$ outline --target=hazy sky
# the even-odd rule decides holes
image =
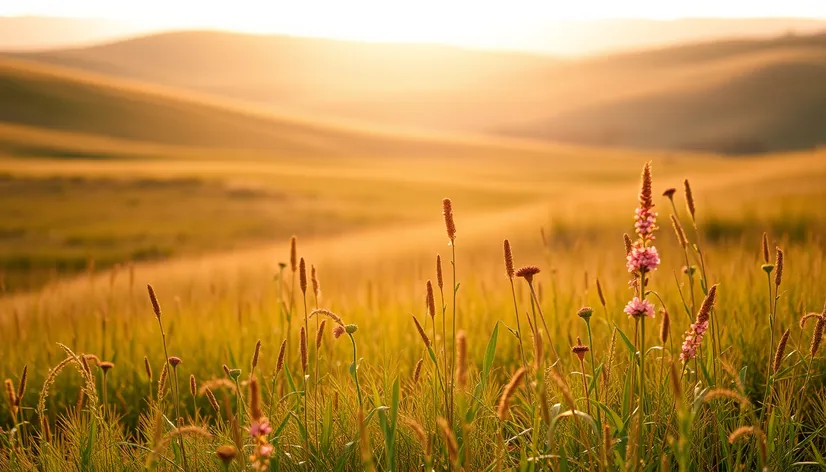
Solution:
[[[427,41],[463,43],[490,43],[535,28],[554,20],[580,19],[629,18],[671,19],[685,17],[795,17],[826,18],[826,0],[498,0],[216,0],[187,1],[178,0],[4,0],[0,4],[0,16],[39,15],[106,18],[122,20],[152,28],[215,28],[254,32],[281,33],[369,40],[408,41]]]

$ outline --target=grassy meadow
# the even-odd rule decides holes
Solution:
[[[418,133],[276,114],[190,93],[4,58],[0,69],[0,268],[0,377],[7,379],[0,416],[0,470],[365,470],[566,471],[818,470],[826,467],[823,336],[826,295],[826,153],[823,149],[734,157],[710,153],[589,147],[465,134]],[[657,247],[660,260],[630,270],[623,234],[635,241],[631,255]],[[635,231],[635,209],[649,211],[658,211],[656,232]],[[653,304],[652,317],[624,312],[635,296]],[[669,219],[674,215],[687,239],[685,246]],[[654,178],[650,185],[640,175],[647,162]]]

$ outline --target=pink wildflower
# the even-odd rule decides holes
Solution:
[[[657,269],[660,262],[660,260],[657,249],[653,246],[647,247],[633,247],[630,253],[627,257],[627,267],[629,272],[649,272]]]
[[[272,428],[267,420],[260,422],[253,422],[250,427],[250,436],[255,437],[262,436],[266,436],[272,432]]]
[[[690,360],[696,357],[698,349],[703,339],[705,331],[708,329],[709,321],[699,321],[691,324],[691,329],[686,332],[684,341],[682,345],[682,350],[679,358],[684,361]]]
[[[271,456],[274,451],[274,447],[270,444],[265,444],[260,446],[259,451],[259,456],[266,458],[272,457]]]
[[[636,318],[644,316],[654,318],[654,305],[646,300],[641,300],[637,297],[634,297],[626,306],[624,310],[630,317]]]
[[[638,235],[644,240],[655,240],[653,233],[658,227],[656,224],[656,220],[658,213],[649,208],[637,208],[635,211],[635,229]]]

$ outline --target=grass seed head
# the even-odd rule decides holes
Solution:
[[[428,314],[432,319],[435,318],[436,312],[435,299],[432,284],[430,280],[427,280],[426,285],[426,305]]]
[[[770,260],[769,246],[768,237],[765,231],[762,236],[762,242],[761,246],[764,264],[769,264]]]
[[[523,278],[529,283],[533,282],[533,277],[539,273],[540,273],[540,269],[536,266],[524,266],[516,271],[515,276]]]
[[[509,279],[513,279],[515,274],[513,259],[511,248],[509,241],[505,239],[503,244],[504,248],[504,261],[505,265],[506,273]]]
[[[641,176],[641,187],[639,197],[640,208],[645,209],[651,209],[654,205],[652,195],[652,186],[651,163],[647,162],[644,166]]]
[[[323,340],[323,336],[326,324],[326,319],[323,319],[318,327],[315,340],[316,350],[317,352],[320,348]]]
[[[164,363],[162,371],[159,378],[158,385],[158,398],[160,399],[165,396],[165,392],[168,374],[168,364]]]
[[[423,341],[425,345],[425,346],[429,348],[431,346],[431,342],[418,320],[415,316],[413,316],[413,320],[417,330]]]
[[[152,370],[151,365],[147,357],[145,355],[144,360],[144,366],[146,375],[149,382],[152,382],[153,378],[153,374]]]
[[[633,248],[633,244],[631,239],[629,235],[626,233],[624,233],[623,236],[624,245],[626,253],[626,255],[630,255],[631,252]]]
[[[443,276],[442,263],[440,255],[437,254],[436,263],[437,286],[442,290],[443,290],[444,285]]]
[[[728,439],[730,444],[732,444],[741,438],[749,436],[756,436],[758,447],[762,463],[766,465],[767,457],[767,448],[765,435],[760,428],[752,426],[742,426],[731,433]]]
[[[215,396],[209,387],[204,388],[204,392],[210,404],[217,414],[220,412],[220,407]]]
[[[151,304],[153,308],[154,314],[160,323],[161,317],[161,309],[153,287],[147,283],[147,288]]]
[[[28,366],[24,365],[18,384],[18,387],[16,395],[16,404],[18,407],[21,405],[23,397],[24,397],[27,386],[28,376]]]
[[[670,318],[669,313],[665,310],[661,310],[661,318],[660,333],[659,337],[661,342],[664,345],[667,340],[670,333]]]
[[[715,284],[709,289],[708,293],[703,302],[697,316],[697,322],[702,323],[708,321],[710,317],[711,312],[714,307],[716,300],[717,285]]]
[[[413,382],[414,384],[418,383],[420,377],[423,364],[424,360],[420,358],[415,365],[413,373]]]
[[[262,342],[259,338],[256,343],[254,350],[254,352],[251,363],[251,369],[254,370],[257,366],[258,364]]]
[[[676,235],[679,243],[685,249],[688,245],[688,240],[682,226],[676,216],[672,214],[670,218]]]
[[[290,264],[291,270],[294,274],[298,270],[297,249],[297,236],[292,236],[290,240]]]
[[[299,278],[300,288],[302,293],[306,295],[308,285],[307,284],[307,277],[306,264],[304,258],[302,257],[299,263]]]
[[[776,373],[779,369],[783,359],[785,352],[786,347],[790,334],[790,329],[787,329],[783,334],[778,344],[773,363],[773,372]]]
[[[448,458],[451,464],[455,465],[457,463],[459,455],[459,447],[455,435],[451,426],[443,417],[438,417],[437,420],[438,425],[444,439],[448,454]]]
[[[8,403],[10,408],[13,412],[17,412],[17,399],[13,381],[7,378],[4,382],[4,384],[7,396]]]
[[[448,236],[451,242],[455,241],[456,235],[456,228],[455,226],[451,200],[448,198],[444,198],[442,202],[443,210],[443,214],[445,222],[446,230]]]
[[[311,264],[311,282],[314,296],[317,298],[320,296],[320,285],[317,276],[317,272],[315,266]]]
[[[286,339],[282,342],[277,360],[275,374],[276,376],[283,369],[286,351],[287,343]]]
[[[456,375],[457,385],[461,388],[467,387],[467,371],[468,367],[467,362],[467,337],[465,331],[459,331],[456,338],[457,346],[457,358]]]
[[[818,318],[813,334],[810,346],[810,355],[814,358],[818,351],[821,344],[824,331],[824,325],[826,325],[826,318],[822,317]]]
[[[597,291],[599,298],[600,302],[603,307],[606,307],[606,300],[603,291],[602,286],[599,279],[597,277],[596,282]]]
[[[776,255],[775,266],[776,270],[775,275],[775,285],[779,287],[781,284],[784,266],[784,254],[782,249],[776,246]]]
[[[497,415],[501,421],[505,421],[508,417],[510,401],[515,394],[520,384],[526,373],[525,368],[523,367],[517,370],[512,376],[509,382],[505,387],[499,401],[497,409]]]
[[[695,204],[692,191],[688,179],[685,179],[684,182],[685,195],[687,208],[692,218],[692,221],[696,222],[695,212],[696,212]]]
[[[253,421],[259,421],[263,415],[261,408],[261,400],[259,384],[256,377],[252,376],[249,383],[250,407],[250,416]]]
[[[237,457],[238,451],[236,447],[232,445],[222,445],[217,448],[215,454],[224,465],[227,466]]]
[[[189,388],[191,396],[195,397],[197,394],[197,385],[195,376],[192,373],[189,378]]]

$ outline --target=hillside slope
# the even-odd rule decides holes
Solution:
[[[374,44],[326,40],[207,32],[183,32],[155,35],[96,47],[25,55],[27,59],[192,90],[281,110],[453,132],[464,131],[508,134],[581,143],[657,148],[707,149],[725,152],[755,152],[806,148],[826,143],[826,129],[816,125],[826,96],[821,67],[826,57],[826,35],[803,37],[789,36],[767,40],[715,42],[573,60],[560,60],[542,56],[474,51],[442,46]]]

